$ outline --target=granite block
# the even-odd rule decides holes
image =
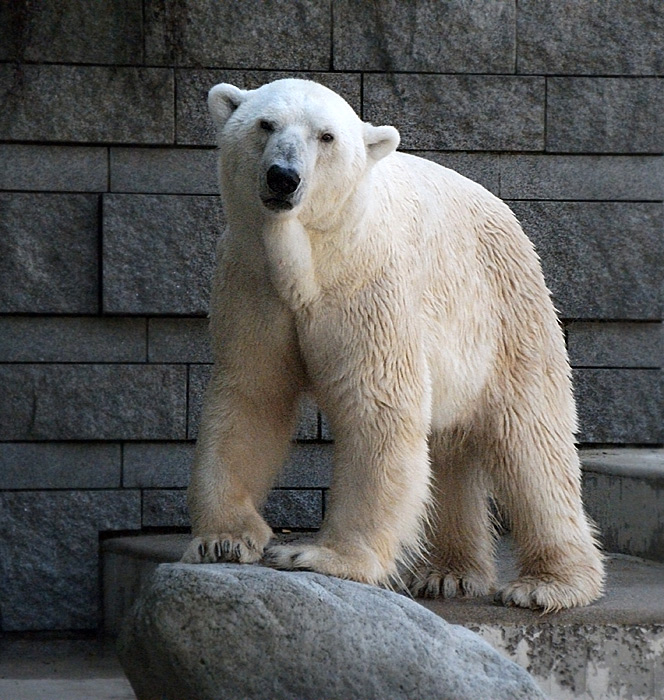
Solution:
[[[327,418],[325,414],[322,412],[320,417],[321,423],[321,439],[329,441],[334,439],[331,427]]]
[[[330,486],[331,481],[334,446],[330,444],[299,444],[293,446],[285,466],[276,483],[276,487],[287,488],[323,489]]]
[[[187,506],[185,489],[161,489],[149,490],[142,491],[142,527],[190,527],[190,520]]]
[[[574,369],[574,380],[580,428],[577,440],[582,443],[656,444],[664,442],[664,426],[662,422],[662,407],[664,403],[664,393],[662,385],[662,374],[661,370],[636,369]]]
[[[103,198],[103,308],[105,313],[191,315],[203,315],[207,312],[216,241],[223,224],[219,198],[211,196],[163,195],[131,195],[109,194]]]
[[[313,529],[319,527],[322,519],[322,493],[318,490],[298,490],[276,489],[271,491],[263,508],[263,515],[271,527],[301,529]],[[158,489],[143,491],[143,527],[190,527],[190,520],[186,500],[186,490]]]
[[[195,439],[198,434],[198,429],[202,411],[205,392],[212,373],[212,365],[200,364],[198,365],[193,365],[188,368],[188,394],[187,439]]]
[[[334,4],[334,31],[333,64],[335,70],[396,71],[445,73],[510,73],[514,71],[516,49],[515,18],[516,13],[514,0],[481,0],[471,3],[459,0],[445,2],[430,0],[414,3],[407,3],[390,0],[372,3],[358,2],[354,0],[338,0]]]
[[[456,171],[462,175],[482,185],[497,196],[500,188],[500,156],[488,153],[457,153],[426,151],[415,151],[411,154],[431,160],[443,166]]]
[[[103,365],[47,365],[17,364],[0,366],[0,415],[7,417],[0,425],[0,440],[140,440],[185,439],[186,384],[186,367],[163,365],[154,366],[121,364]]]
[[[99,611],[99,532],[140,528],[140,495],[138,491],[106,491],[0,492],[0,607],[3,631],[54,630],[74,630],[93,629],[97,626]]]
[[[150,362],[193,363],[212,363],[212,357],[207,319],[193,319],[181,318],[177,319],[159,318],[151,318],[148,323],[148,357]]]
[[[660,368],[664,366],[664,335],[661,323],[636,323],[622,322],[610,323],[574,322],[567,325],[568,350],[571,363],[576,366],[626,368]]]
[[[0,317],[0,362],[141,362],[146,360],[146,323],[145,319],[76,317],[18,317]]]
[[[177,488],[185,488],[188,484],[191,465],[193,461],[195,446],[193,442],[170,442],[166,443],[127,443],[123,448],[123,487],[128,488],[156,488],[160,489]]]
[[[547,114],[546,151],[557,152],[614,153],[619,154],[642,153],[662,153],[664,140],[664,78],[631,78],[559,77],[547,79]]]
[[[586,75],[661,75],[664,71],[664,45],[661,40],[664,30],[664,16],[660,0],[633,0],[629,2],[622,0],[575,0],[571,2],[560,2],[556,0],[519,0],[517,12],[518,50],[517,57],[517,69],[519,73]]]
[[[293,439],[302,441],[315,440],[319,438],[319,424],[318,409],[314,400],[308,395],[303,395],[300,400],[298,415],[297,427]]]
[[[268,524],[273,528],[304,529],[319,529],[322,523],[323,511],[323,498],[321,490],[306,490],[274,489],[270,494],[263,508],[264,517]]]
[[[133,148],[110,148],[110,189],[114,192],[170,194],[219,194],[217,171],[217,155],[215,149]]]
[[[188,438],[193,439],[197,438],[205,392],[212,373],[212,365],[190,365],[189,371],[188,428]],[[317,409],[314,403],[309,397],[303,396],[300,405],[297,426],[293,436],[293,440],[315,440],[319,438],[319,421]],[[302,485],[300,484],[287,484],[292,485]]]
[[[217,66],[231,68],[307,70],[327,70],[330,62],[331,22],[329,1],[321,0],[273,0],[267,3],[262,0],[200,0],[194,3],[170,2],[163,0],[147,0],[145,4],[146,30],[146,61],[153,64],[192,66]]]
[[[357,74],[305,72],[298,73],[278,71],[197,70],[180,69],[176,71],[177,100],[176,107],[176,131],[178,144],[193,145],[216,145],[216,134],[207,107],[207,93],[215,85],[222,82],[231,83],[243,89],[254,89],[274,80],[285,78],[297,78],[313,80],[322,84],[340,94],[359,114],[362,107],[361,100],[361,76]]]
[[[55,146],[47,146],[27,144],[0,144],[0,189],[10,190],[57,191],[99,192],[106,191],[108,184],[107,150],[101,147]]]
[[[98,309],[98,197],[94,195],[72,194],[51,194],[5,193],[0,196],[0,312],[65,313],[96,313]]]
[[[173,142],[174,115],[173,111],[174,87],[172,70],[162,68],[82,66],[68,65],[0,64],[0,139],[9,140],[96,143],[164,144]]]
[[[141,62],[143,54],[142,11],[142,0],[96,0],[93,4],[86,0],[59,0],[55,2],[8,2],[0,4],[0,60],[23,62],[125,64]]]
[[[118,488],[121,484],[121,449],[119,444],[85,443],[0,443],[0,490],[31,489],[91,489]]]
[[[664,159],[660,156],[554,155],[501,155],[500,160],[500,197],[511,199],[661,201],[664,197]]]
[[[508,76],[405,74],[367,74],[364,79],[364,118],[375,124],[392,124],[400,130],[402,149],[443,150],[542,150],[544,143],[544,79]]]
[[[662,259],[662,206],[656,203],[570,202],[511,202],[512,208],[540,254],[547,283],[552,292],[555,304],[564,319],[587,319],[656,320],[661,319]]]
[[[123,448],[123,487],[128,488],[171,489],[184,488],[188,485],[191,466],[193,462],[195,446],[193,442],[170,443],[146,442],[144,443],[128,443]],[[331,479],[333,450],[333,445],[313,444],[294,444],[275,486],[284,489],[321,489],[329,487]]]

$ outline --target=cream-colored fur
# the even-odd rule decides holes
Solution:
[[[365,582],[387,584],[404,562],[413,572],[411,590],[427,596],[482,595],[494,587],[494,538],[487,501],[491,493],[510,521],[520,558],[521,576],[498,594],[504,603],[552,610],[586,604],[602,595],[603,564],[581,504],[579,462],[573,442],[575,412],[562,333],[533,248],[507,206],[476,183],[429,161],[397,152],[398,134],[394,128],[365,125],[339,96],[314,82],[284,79],[249,92],[224,84],[212,89],[208,103],[219,130],[221,192],[228,225],[220,240],[211,311],[215,367],[206,398],[188,498],[195,536],[183,561],[259,561],[272,534],[258,512],[286,456],[300,393],[310,390],[328,417],[336,438],[334,475],[326,519],[316,543],[268,548],[265,561],[281,568],[304,568]],[[267,169],[275,162],[290,166],[302,179],[287,208],[275,212],[262,203],[270,193],[265,183]]]

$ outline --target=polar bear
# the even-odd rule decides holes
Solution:
[[[188,497],[194,537],[183,556],[183,562],[260,561],[282,569],[304,569],[385,586],[408,569],[412,593],[427,596],[486,595],[495,586],[494,537],[488,501],[490,493],[507,517],[519,552],[520,576],[496,594],[502,603],[551,611],[592,602],[603,593],[603,561],[581,502],[579,461],[574,444],[575,410],[563,337],[535,251],[508,207],[481,186],[433,162],[396,151],[400,137],[395,127],[365,124],[340,96],[315,82],[285,78],[248,92],[224,83],[210,89],[208,104],[218,131],[221,197],[228,223],[219,243],[211,304],[214,370],[206,395]],[[267,547],[273,533],[258,512],[285,459],[301,393],[310,392],[327,415],[337,442],[329,506],[316,542]]]

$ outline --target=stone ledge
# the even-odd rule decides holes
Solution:
[[[418,601],[427,609],[451,623],[460,624],[476,632],[503,655],[519,664],[531,673],[544,692],[554,699],[607,700],[636,696],[663,700],[664,694],[664,564],[622,555],[608,555],[608,587],[605,597],[591,606],[545,615],[532,611],[495,606],[490,596],[478,599],[438,601]],[[103,544],[105,631],[117,635],[123,616],[159,564],[178,561],[189,539],[188,534],[109,539]],[[514,557],[507,546],[499,553],[499,580],[506,581],[514,573]]]
[[[664,564],[622,554],[610,554],[607,561],[608,575],[607,594],[594,605],[545,615],[525,609],[508,608],[494,604],[491,596],[469,599],[445,600],[418,600],[421,604],[452,623],[467,625],[524,625],[543,627],[553,625],[664,625]],[[121,557],[132,562],[140,561],[151,570],[162,563],[178,562],[191,536],[187,534],[171,534],[112,538],[103,542],[103,556]],[[514,555],[509,541],[503,541],[498,558],[498,578],[502,583],[514,576],[516,571]],[[106,629],[110,620],[117,617],[119,609],[116,605],[110,610],[106,604]],[[311,535],[288,535],[288,540],[304,538]]]
[[[584,471],[633,478],[653,479],[659,481],[664,485],[664,448],[617,448],[613,449],[581,450],[580,454]]]

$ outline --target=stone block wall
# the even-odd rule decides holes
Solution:
[[[215,0],[17,0],[0,4],[0,623],[3,630],[84,629],[97,625],[97,542],[104,533],[186,527],[188,523],[184,497],[204,387],[211,370],[205,319],[214,246],[223,217],[217,199],[213,130],[204,105],[208,88],[223,80],[250,88],[282,76],[312,77],[341,93],[366,120],[398,126],[403,148],[459,170],[509,201],[537,246],[567,334],[581,418],[580,444],[662,444],[662,218],[664,119],[664,7],[659,0],[488,0],[466,1]],[[265,509],[273,526],[314,529],[322,518],[330,471],[330,434],[315,406],[305,402],[291,459]]]

